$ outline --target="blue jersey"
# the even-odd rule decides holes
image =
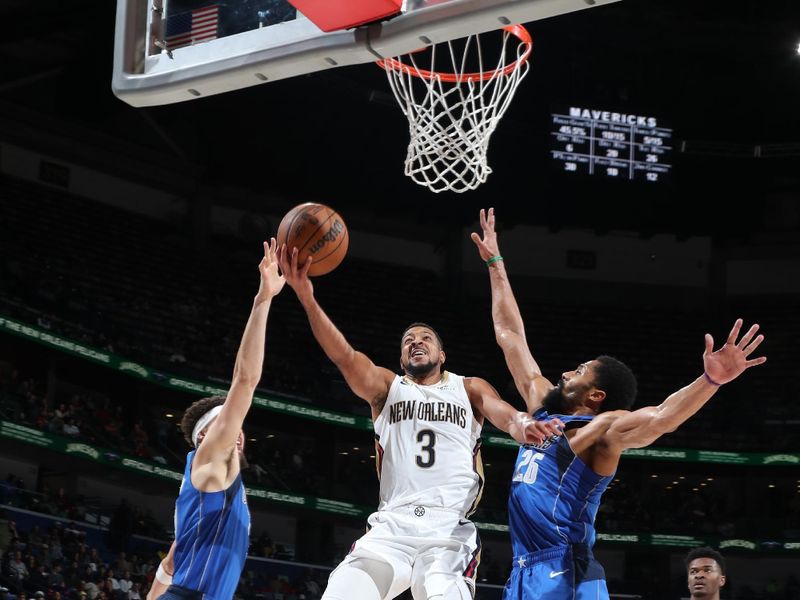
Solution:
[[[552,437],[540,446],[528,445],[520,447],[511,485],[508,504],[510,532],[514,556],[520,556],[561,546],[579,545],[591,548],[595,540],[594,522],[602,494],[614,477],[597,475],[575,455],[566,436]],[[558,416],[568,429],[571,423],[590,422],[591,416],[549,415],[541,409],[534,414],[534,419],[547,421]]]
[[[243,569],[249,545],[250,517],[240,473],[228,489],[216,492],[201,492],[191,484],[191,466],[195,453],[194,449],[188,455],[182,483],[175,510],[175,524],[176,546],[174,557],[173,584],[203,593],[203,598],[209,600],[231,600]]]

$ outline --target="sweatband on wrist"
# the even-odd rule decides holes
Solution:
[[[490,257],[489,259],[485,261],[487,266],[489,266],[493,263],[504,260],[502,256],[501,255],[497,255],[497,256]]]
[[[717,387],[721,386],[721,384],[716,382],[704,371],[704,376],[708,383]]]
[[[172,584],[172,575],[168,574],[163,567],[163,563],[159,563],[159,566],[157,570],[154,578],[164,585],[168,586]]]

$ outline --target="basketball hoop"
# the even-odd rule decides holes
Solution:
[[[425,59],[413,53],[400,57],[379,60],[377,64],[386,70],[391,88],[409,122],[410,139],[405,164],[405,175],[436,193],[443,191],[462,192],[475,189],[484,182],[492,171],[486,156],[491,135],[508,107],[519,84],[529,69],[528,59],[532,49],[532,39],[522,24],[503,27],[500,57],[494,68],[485,70],[480,35],[472,35],[457,42],[464,45],[460,50],[452,40],[431,46],[426,54],[430,61],[430,67],[425,69],[418,65]],[[440,61],[449,61],[449,72],[436,71],[437,52],[445,55]],[[467,72],[468,68],[476,66],[477,71]],[[508,43],[509,39],[516,40],[516,45]]]

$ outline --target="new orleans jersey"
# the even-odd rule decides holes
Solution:
[[[483,472],[479,450],[481,425],[474,417],[472,408],[464,386],[464,377],[444,371],[441,381],[431,385],[419,385],[405,377],[396,376],[392,384],[384,407],[374,424],[377,450],[376,457],[380,482],[380,499],[379,510],[389,510],[403,505],[416,504],[453,510],[466,517],[477,507],[483,484]]]

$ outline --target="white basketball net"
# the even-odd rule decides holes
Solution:
[[[471,35],[463,41],[463,50],[458,51],[451,41],[432,46],[424,56],[430,60],[430,67],[420,67],[414,54],[378,62],[386,71],[393,92],[409,122],[410,139],[405,164],[405,174],[418,184],[428,187],[433,192],[452,191],[458,193],[475,189],[486,180],[492,170],[486,161],[490,137],[508,107],[519,84],[529,70],[527,55],[530,51],[530,42],[518,38],[507,30],[503,30],[502,48],[499,59],[492,70],[485,69],[479,35]],[[475,65],[477,60],[478,72],[466,73],[467,64]],[[506,47],[509,39],[518,42],[516,50]],[[436,67],[436,58],[448,64]]]

